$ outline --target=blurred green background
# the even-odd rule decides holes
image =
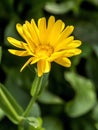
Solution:
[[[48,19],[49,15],[54,15],[58,19],[62,19],[66,25],[74,25],[75,27],[73,34],[75,37],[75,39],[80,39],[83,43],[81,47],[82,51],[81,55],[71,58],[72,64],[71,68],[65,68],[54,63],[53,62],[51,71],[49,75],[49,79],[48,84],[45,90],[39,97],[36,104],[34,105],[33,112],[34,117],[41,116],[43,120],[43,127],[47,130],[82,130],[80,129],[87,130],[98,130],[98,0],[18,0],[0,0],[0,82],[4,84],[20,105],[25,109],[30,99],[30,95],[29,93],[31,86],[33,80],[35,75],[34,71],[31,67],[27,67],[21,74],[19,71],[22,65],[25,63],[26,59],[9,54],[8,49],[12,47],[7,41],[7,37],[11,36],[17,39],[21,39],[17,32],[15,27],[17,22],[23,24],[26,20],[30,21],[33,17],[37,21],[40,17],[44,16]],[[0,108],[0,130],[17,130],[17,126],[12,123],[5,115],[3,111]]]

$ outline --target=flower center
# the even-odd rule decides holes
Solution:
[[[47,45],[40,45],[36,47],[35,50],[35,54],[42,59],[46,59],[46,58],[50,57],[53,52],[53,48],[51,46]]]

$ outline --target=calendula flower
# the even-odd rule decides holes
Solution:
[[[81,45],[81,41],[79,40],[74,40],[74,36],[70,36],[71,33],[73,32],[74,28],[73,26],[69,26],[65,27],[64,21],[60,20],[55,21],[55,17],[54,16],[50,16],[48,20],[48,22],[46,25],[46,19],[47,18],[43,17],[38,20],[38,24],[37,26],[33,18],[31,21],[32,22],[25,21],[25,24],[22,25],[17,23],[16,28],[18,32],[22,37],[25,41],[25,42],[17,40],[11,37],[8,37],[8,41],[13,45],[20,49],[19,50],[11,49],[7,50],[11,53],[18,56],[29,56],[29,58],[25,64],[23,66],[20,71],[22,71],[28,64],[32,64],[30,65],[37,63],[37,67],[38,75],[39,77],[43,75],[43,73],[46,73],[50,71],[51,67],[51,62],[55,62],[65,67],[69,67],[71,66],[71,62],[69,58],[70,57],[77,55],[81,53],[81,51],[78,47]]]

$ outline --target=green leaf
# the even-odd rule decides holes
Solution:
[[[92,84],[91,80],[85,78],[75,73],[69,72],[65,74],[65,76],[66,80],[70,83],[73,88],[75,92],[75,96],[73,100],[69,101],[66,105],[65,110],[70,117],[77,117],[82,115],[86,113],[91,110],[94,106],[96,102],[96,94],[95,92],[93,82]]]
[[[86,116],[85,116],[78,118],[74,118],[72,121],[71,119],[70,130],[82,130],[80,129],[85,130],[98,130],[96,129],[95,129],[95,125],[93,121],[92,122],[92,118],[90,118],[89,114]]]
[[[0,45],[0,62],[1,64],[2,52],[2,47]]]
[[[32,73],[30,73],[28,69],[27,69],[21,73],[20,74],[19,67],[17,70],[17,67],[13,68],[14,67],[10,68],[6,68],[8,67],[4,68],[4,72],[5,71],[7,76],[6,77],[5,85],[8,90],[9,92],[10,90],[10,92],[19,104],[21,104],[22,108],[23,108],[25,109],[30,99],[30,95],[28,93],[29,88],[30,89],[32,81],[33,75],[32,77]],[[18,61],[17,59],[16,61]],[[14,88],[13,86],[14,84]],[[25,91],[26,89],[27,91]],[[12,60],[13,62],[13,59]],[[27,76],[28,75],[30,76]]]
[[[5,114],[1,108],[0,109],[0,121],[5,115]]]
[[[59,97],[46,90],[40,95],[38,100],[43,103],[48,104],[61,104],[65,102]]]
[[[50,116],[46,116],[48,117],[44,117],[43,120],[43,126],[45,129],[46,130],[63,130],[62,124],[60,120],[58,118]]]
[[[63,2],[59,4],[58,4],[54,2],[47,2],[45,6],[45,10],[51,13],[56,14],[62,14],[67,12],[73,9],[74,5],[74,1],[66,1],[68,2]]]
[[[92,115],[93,119],[97,121],[98,121],[98,102],[97,104],[94,108],[91,115]]]
[[[98,6],[98,0],[88,0],[86,1],[90,2],[95,5]]]
[[[29,116],[37,117],[41,115],[41,113],[39,105],[36,103],[34,103],[30,111]]]
[[[4,86],[0,83],[0,108],[2,108],[2,109],[6,115],[13,123],[18,124],[20,122],[21,118],[20,114],[21,116],[23,112],[23,110],[22,109],[15,100]]]

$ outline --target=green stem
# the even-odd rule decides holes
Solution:
[[[38,95],[41,88],[43,77],[36,77],[34,81],[33,86],[31,86],[35,89],[34,90],[33,96],[31,93],[32,97],[24,113],[23,114],[24,117],[26,117],[29,113],[33,105],[36,100]],[[32,90],[32,89],[31,87],[31,92]]]
[[[45,81],[47,80],[47,76],[46,78],[42,76],[43,77],[40,77],[36,76],[34,80],[32,85],[31,92],[32,97],[27,107],[22,116],[24,117],[24,118],[28,116],[32,108],[32,107],[36,100],[44,85],[45,85]],[[20,124],[22,123],[21,121],[18,127],[18,130],[23,130],[26,128],[22,125],[24,124]]]
[[[23,114],[24,117],[26,117],[29,113],[34,103],[37,98],[37,93],[35,96],[31,98],[30,102],[27,107],[24,113]]]
[[[20,117],[15,110],[12,105],[9,101],[5,95],[3,91],[0,90],[1,91],[0,94],[1,99],[0,100],[3,100],[6,105],[5,106],[10,114],[12,115],[15,120],[17,120],[17,122],[20,122],[21,118]]]

